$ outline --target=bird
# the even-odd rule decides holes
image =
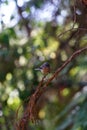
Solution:
[[[40,67],[35,69],[35,70],[39,70],[43,73],[41,74],[48,75],[46,74],[50,73],[50,64],[48,62],[44,62],[46,63],[43,63]]]

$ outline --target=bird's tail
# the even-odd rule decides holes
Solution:
[[[35,68],[35,70],[42,70],[39,68]]]

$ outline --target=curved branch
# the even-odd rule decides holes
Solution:
[[[46,85],[43,85],[44,81],[44,77],[45,78],[44,76],[41,81],[37,87],[36,92],[35,90],[34,94],[32,94],[28,103],[28,105],[25,111],[23,116],[20,120],[18,124],[16,124],[16,130],[25,130],[25,129],[27,125],[28,121],[32,121],[33,122],[37,120],[37,105],[36,104],[41,95],[42,95],[47,87],[51,82],[55,77],[56,79],[56,75],[57,77],[58,75],[71,61],[77,57],[75,56],[77,56],[81,53],[87,50],[87,45],[86,47],[78,50],[71,55],[70,58],[68,58],[62,66],[56,70],[54,74],[49,78],[45,84]]]
[[[78,50],[71,55],[69,59],[68,57],[68,61],[67,59],[64,64],[59,68],[57,70],[53,75],[51,78],[50,77],[44,87],[47,87],[52,80],[57,76],[58,76],[58,75],[70,62],[77,56],[84,51],[87,50],[87,45],[86,47]]]

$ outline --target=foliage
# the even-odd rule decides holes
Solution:
[[[16,122],[14,121],[18,122],[24,111],[28,102],[28,99],[32,94],[35,91],[36,87],[41,80],[43,76],[40,72],[35,71],[35,68],[42,64],[44,61],[48,61],[51,65],[52,73],[47,76],[48,79],[55,70],[63,64],[72,54],[74,52],[79,49],[87,46],[87,37],[86,39],[87,31],[87,10],[86,6],[80,1],[58,0],[60,1],[42,0],[25,0],[21,2],[17,0],[1,0],[0,5],[1,5],[0,20],[0,130],[15,130],[15,126],[12,125]],[[86,130],[87,128],[87,102],[86,104],[87,98],[87,51],[86,51],[78,56],[68,65],[63,69],[58,77],[52,82],[44,93],[39,100],[37,104],[37,112],[38,120],[35,122],[39,125],[29,122],[26,129],[37,130]],[[13,10],[9,16],[7,7],[9,7]],[[21,105],[18,112],[18,118],[16,114],[17,108]],[[72,27],[74,23],[74,28]]]

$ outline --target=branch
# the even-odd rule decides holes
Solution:
[[[71,55],[69,59],[68,57],[68,59],[61,67],[56,70],[56,72],[52,75],[53,76],[49,78],[45,84],[46,85],[43,85],[45,76],[43,77],[41,81],[37,87],[36,92],[35,90],[34,94],[32,94],[28,103],[28,105],[25,111],[23,116],[20,120],[18,124],[16,126],[16,130],[25,130],[26,127],[29,120],[30,121],[34,122],[38,119],[37,114],[38,114],[37,111],[37,102],[40,97],[44,92],[44,91],[53,79],[57,77],[60,72],[77,56],[81,53],[87,50],[87,45],[86,47],[78,50]]]
[[[69,63],[77,56],[84,51],[87,50],[87,45],[86,47],[78,50],[72,54],[70,58],[69,57],[67,61],[66,59],[66,62],[59,68],[57,70],[53,75],[52,77],[48,79],[47,83],[45,84],[44,88],[47,87],[52,80],[57,77],[57,76]]]
[[[75,27],[77,28],[74,27],[76,23],[77,18],[76,17],[76,0],[74,0],[73,13],[74,15],[73,24],[71,28],[61,33],[57,36],[58,38],[62,36],[66,33],[73,30],[82,30],[87,31],[87,28]]]
[[[56,36],[58,37],[58,38],[62,36],[66,33],[73,30],[82,30],[87,31],[87,28],[83,28],[79,27],[75,28],[73,27],[63,32]]]
[[[31,27],[29,27],[29,20],[27,20],[27,19],[23,17],[22,12],[22,8],[18,6],[17,1],[18,0],[15,0],[16,5],[18,10],[18,12],[23,22],[24,27],[25,26],[28,36],[30,37],[31,29]]]

